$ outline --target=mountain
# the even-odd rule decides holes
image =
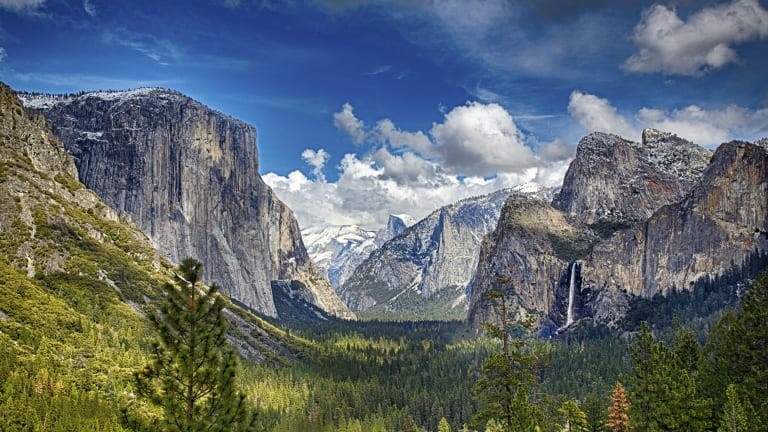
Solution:
[[[355,268],[360,264],[376,249],[414,223],[413,219],[407,215],[390,215],[387,226],[377,231],[365,230],[356,225],[336,226],[321,228],[312,227],[302,231],[302,236],[309,255],[334,288],[338,289],[351,275]]]
[[[695,282],[720,275],[768,249],[768,154],[765,141],[757,143],[733,142],[721,145],[712,156],[705,168],[701,169],[702,158],[710,154],[670,134],[646,129],[641,145],[607,134],[592,134],[584,138],[568,171],[560,194],[550,207],[512,197],[505,204],[497,229],[484,240],[472,292],[469,319],[476,326],[493,316],[482,294],[498,285],[497,276],[509,276],[513,293],[507,298],[519,317],[532,316],[544,332],[560,331],[580,318],[592,317],[598,322],[615,324],[623,318],[633,298],[649,298],[691,288]],[[610,178],[613,171],[621,181]]]
[[[0,342],[4,356],[15,349],[22,356],[14,366],[26,378],[27,368],[43,365],[65,383],[100,395],[97,399],[108,400],[106,383],[128,383],[146,352],[146,337],[151,331],[147,313],[159,298],[162,285],[171,278],[173,266],[156,252],[147,236],[137,227],[122,217],[79,181],[76,164],[43,117],[26,111],[12,90],[0,82],[0,227],[3,233],[0,243]],[[231,304],[226,310],[234,346],[244,357],[257,361],[296,356],[288,351],[278,330]]]
[[[689,289],[700,279],[724,273],[732,267],[742,265],[752,254],[768,252],[768,144],[764,141],[752,144],[734,141],[719,146],[700,181],[684,199],[677,203],[662,207],[646,221],[630,229],[619,232],[607,240],[595,246],[592,253],[584,258],[581,273],[581,287],[594,293],[594,302],[588,305],[591,313],[602,322],[614,322],[631,296],[650,298],[657,294],[665,295],[672,291]]]
[[[373,316],[384,318],[432,319],[465,318],[467,307],[466,289],[473,277],[477,265],[478,253],[483,236],[494,229],[504,202],[510,194],[529,194],[543,200],[547,199],[549,191],[539,186],[525,185],[516,189],[505,189],[488,195],[466,199],[437,210],[384,244],[357,267],[352,275],[340,289],[340,294],[351,309]]]
[[[206,283],[218,283],[229,296],[251,308],[268,315],[276,315],[271,286],[272,280],[298,280],[315,292],[319,307],[341,317],[354,317],[320,274],[306,252],[293,213],[276,196],[259,176],[255,129],[250,125],[212,110],[200,103],[175,91],[153,88],[118,92],[97,92],[68,95],[19,94],[25,106],[44,114],[68,151],[73,155],[81,181],[121,214],[127,214],[146,234],[160,253],[174,263],[190,255],[207,264]]]
[[[596,132],[584,137],[579,143],[576,156],[566,173],[561,190],[553,202],[554,206],[583,222],[594,226],[606,236],[618,228],[624,228],[645,220],[661,206],[677,202],[683,198],[699,180],[712,155],[710,151],[672,134],[651,129],[644,129],[640,143],[624,139],[616,135]]]

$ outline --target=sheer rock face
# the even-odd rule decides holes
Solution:
[[[483,237],[494,229],[505,200],[514,190],[507,189],[485,196],[467,199],[440,209],[405,230],[374,252],[358,267],[340,290],[341,296],[354,311],[369,311],[397,316],[404,314],[411,318],[432,319],[465,317],[468,301],[466,290],[477,268],[478,254]],[[537,190],[538,195],[544,196],[547,191]]]
[[[680,202],[660,208],[646,221],[630,229],[619,232],[595,247],[593,252],[585,259],[581,274],[583,287],[596,293],[596,301],[590,306],[596,318],[604,322],[615,321],[628,295],[651,297],[658,293],[664,295],[673,289],[688,289],[697,280],[708,275],[719,275],[734,265],[740,265],[752,252],[768,250],[768,147],[763,143],[730,142],[720,146],[715,153],[699,184]]]
[[[298,279],[318,294],[318,306],[343,318],[352,316],[326,281],[322,279],[304,249],[299,229],[291,210],[282,203],[259,176],[255,129],[249,125],[214,111],[179,93],[162,89],[141,89],[125,92],[100,92],[69,96],[20,95],[26,106],[41,111],[53,125],[54,131],[74,157],[81,181],[101,196],[112,208],[129,215],[150,238],[161,254],[175,263],[190,255],[205,263],[207,283],[217,283],[233,298],[262,313],[276,315],[271,289],[271,280]]]
[[[646,128],[643,132],[641,143],[632,142],[615,135],[598,132],[592,133],[581,140],[577,149],[577,155],[566,173],[561,191],[554,201],[554,206],[588,224],[604,224],[617,227],[625,226],[644,221],[656,210],[664,205],[675,203],[682,199],[699,180],[711,157],[711,152],[672,134]]]
[[[485,237],[482,243],[475,279],[472,286],[468,320],[477,329],[483,322],[494,319],[492,309],[482,295],[498,286],[497,276],[509,278],[505,285],[512,288],[512,294],[509,298],[509,306],[515,311],[517,319],[533,318],[540,326],[559,327],[565,322],[568,304],[568,286],[570,262],[586,254],[597,238],[587,226],[544,202],[521,196],[511,196],[504,205],[496,230]]]

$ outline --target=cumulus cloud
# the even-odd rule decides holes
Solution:
[[[330,156],[323,150],[305,150],[301,156],[311,167],[315,179],[309,179],[298,170],[285,177],[270,172],[263,178],[294,211],[302,227],[355,224],[374,229],[384,226],[390,213],[405,213],[417,218],[422,218],[439,207],[469,197],[488,193],[527,182],[534,182],[549,186],[559,186],[567,168],[572,148],[559,141],[537,146],[541,156],[525,145],[525,139],[511,117],[501,106],[494,104],[467,103],[447,111],[441,122],[433,124],[429,132],[400,130],[390,119],[379,120],[370,128],[353,114],[351,104],[346,104],[333,116],[337,127],[371,146],[363,155],[346,154],[338,165],[338,179],[334,182],[327,182],[322,172]]]
[[[568,112],[577,122],[581,126],[588,132],[599,131],[612,133],[629,138],[635,137],[639,135],[639,131],[628,120],[618,113],[617,109],[606,99],[590,94],[586,94],[576,90],[571,93],[568,108]]]
[[[768,108],[755,110],[733,105],[714,110],[704,109],[696,105],[671,110],[643,107],[630,119],[622,116],[608,100],[574,90],[571,96],[568,109],[574,119],[589,133],[596,130],[618,134],[628,139],[638,139],[642,129],[648,127],[671,132],[703,146],[713,147],[733,139],[756,140],[768,134]]]
[[[0,0],[0,8],[16,12],[31,11],[35,10],[45,3],[45,0]]]
[[[413,132],[408,132],[398,129],[390,119],[379,120],[372,132],[372,137],[380,143],[388,145],[395,149],[404,148],[409,148],[414,150],[420,154],[426,156],[435,156],[435,151],[434,146],[426,134],[421,131]]]
[[[515,124],[510,114],[498,104],[482,104],[474,102],[457,107],[445,114],[443,123],[434,124],[430,132],[440,153],[446,170],[456,175],[491,175],[498,172],[518,170],[533,166],[536,161],[530,148],[525,145],[523,136]]]
[[[552,141],[544,143],[538,146],[537,153],[542,159],[556,162],[565,160],[573,157],[575,148],[559,138]]]
[[[366,135],[364,123],[355,116],[354,109],[351,104],[345,103],[342,107],[342,111],[333,114],[335,127],[349,136],[353,143],[360,144],[365,140]]]
[[[330,154],[322,148],[316,151],[312,149],[307,149],[302,152],[301,157],[306,163],[312,167],[312,172],[316,179],[323,182],[326,180],[323,170],[324,166],[330,158]]]
[[[623,66],[626,71],[640,73],[662,72],[668,74],[696,76],[721,67],[738,60],[738,55],[733,45],[768,37],[768,10],[764,9],[757,0],[735,0],[730,3],[700,10],[684,21],[677,14],[675,10],[662,5],[655,5],[646,11],[635,28],[632,38],[639,50],[624,62]]]

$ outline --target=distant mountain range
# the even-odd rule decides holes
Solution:
[[[361,263],[376,249],[414,223],[414,219],[407,215],[390,215],[387,226],[377,231],[371,230],[365,230],[356,225],[320,227],[312,227],[302,230],[302,236],[309,255],[318,267],[323,275],[327,277],[333,287],[338,289],[351,275],[355,268]]]

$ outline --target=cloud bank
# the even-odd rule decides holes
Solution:
[[[16,12],[29,11],[34,11],[44,3],[45,3],[45,0],[0,0],[0,8]]]
[[[697,76],[737,61],[739,57],[733,46],[739,44],[768,37],[768,10],[764,9],[757,0],[736,0],[730,3],[700,10],[684,21],[678,16],[676,11],[663,5],[655,5],[646,11],[635,28],[632,38],[639,50],[625,61],[623,66],[626,71],[637,73],[661,72],[667,74]]]
[[[643,128],[653,128],[670,132],[703,146],[713,147],[733,139],[755,140],[768,135],[768,108],[754,110],[733,105],[717,110],[708,110],[695,105],[669,111],[656,108],[643,107],[630,118],[624,116],[606,99],[576,90],[571,94],[568,109],[569,113],[586,132],[599,131],[614,133],[629,139],[637,140]]]
[[[334,116],[334,123],[355,145],[369,144],[369,150],[362,155],[345,154],[338,166],[338,180],[328,183],[323,170],[330,156],[325,149],[307,149],[301,155],[311,168],[313,179],[297,170],[286,176],[269,173],[263,177],[285,203],[293,209],[302,227],[355,224],[374,229],[385,225],[389,214],[401,212],[420,219],[439,207],[468,197],[485,194],[507,187],[529,182],[534,182],[549,186],[559,186],[574,148],[558,141],[531,147],[509,113],[499,105],[470,102],[446,112],[441,122],[434,123],[428,132],[401,130],[391,119],[382,119],[369,126],[355,115],[353,106],[347,102]]]

